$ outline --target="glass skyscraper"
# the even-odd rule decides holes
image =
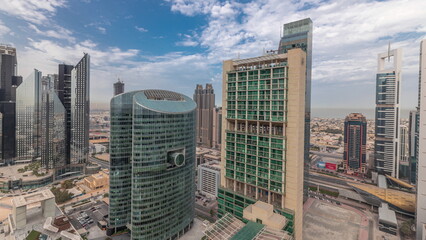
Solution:
[[[71,74],[71,130],[70,153],[71,160],[70,161],[71,167],[83,173],[88,158],[89,150],[89,131],[90,97],[90,56],[86,53],[84,56],[76,66],[72,69]]]
[[[2,134],[0,142],[0,165],[14,162],[16,155],[16,114],[16,88],[22,83],[22,77],[15,76],[17,69],[17,60],[16,49],[10,46],[0,44],[0,112],[2,116],[2,123],[0,126]]]
[[[383,174],[387,174],[397,178],[399,177],[399,163],[400,157],[399,144],[400,105],[401,73],[402,49],[394,49],[378,55],[378,71],[376,79],[376,107],[375,142],[375,157],[376,171]]]
[[[195,191],[195,120],[195,102],[186,96],[173,92],[161,90],[144,90],[124,93],[113,97],[111,101],[110,162],[110,199],[108,235],[128,227],[131,231],[131,238],[135,240],[150,239],[174,239],[180,236],[191,227],[194,215]]]
[[[243,219],[243,209],[257,201],[262,201],[274,206],[274,210],[287,218],[288,222],[284,229],[298,239],[302,239],[304,146],[305,115],[306,53],[300,49],[291,49],[287,53],[267,55],[253,58],[223,61],[223,86],[224,92],[222,105],[224,114],[223,123],[221,160],[221,187],[218,192],[218,216],[222,217],[228,212],[240,219]]]
[[[17,89],[16,92],[16,155],[17,161],[31,161],[40,156],[41,130],[40,106],[41,102],[42,84],[41,80],[42,76],[41,72],[35,69],[33,73],[29,75]]]
[[[65,131],[66,127],[66,112],[62,103],[56,93],[54,87],[56,75],[44,77],[45,81],[43,85],[41,109],[41,165],[46,169],[54,169],[58,167],[62,167],[66,165],[65,151],[66,139]]]
[[[304,156],[305,167],[304,172],[304,202],[307,198],[308,188],[308,183],[310,161],[309,157],[310,149],[310,130],[311,108],[311,82],[312,60],[312,42],[313,24],[311,18],[308,18],[284,24],[283,35],[281,39],[279,44],[278,53],[287,53],[289,49],[300,48],[306,52],[306,77],[305,100],[305,115]]]

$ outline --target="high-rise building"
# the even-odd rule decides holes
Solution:
[[[71,88],[71,72],[74,66],[72,65],[59,64],[58,69],[58,80],[55,84],[55,88],[56,92],[64,107],[66,112],[65,139],[66,144],[65,147],[65,159],[68,166],[71,158],[70,156],[71,128],[71,97],[72,93]]]
[[[110,198],[108,235],[127,227],[131,230],[131,239],[176,239],[189,229],[192,225],[194,215],[195,193],[195,152],[196,148],[195,137],[196,105],[194,101],[188,97],[178,93],[162,90],[146,90],[129,92],[115,96],[111,99],[110,164]]]
[[[16,89],[22,81],[22,77],[15,76],[17,71],[17,60],[16,49],[7,45],[0,45],[0,112],[3,116],[3,120],[0,126],[2,133],[2,137],[0,147],[0,164],[12,163],[14,161],[16,154],[16,138],[15,134],[16,122],[16,112],[15,108],[16,94]]]
[[[375,139],[375,163],[377,172],[390,175],[393,177],[399,177],[399,165],[400,155],[399,146],[400,103],[401,75],[402,49],[389,50],[389,51],[378,55],[378,72],[376,78],[376,116]]]
[[[410,160],[409,156],[409,152],[408,127],[401,124],[400,129],[400,144],[399,149],[400,153],[399,168],[399,178],[405,178],[403,179],[409,178],[409,160]]]
[[[211,196],[213,197],[217,197],[218,193],[218,189],[220,186],[220,167],[219,162],[215,161],[211,161],[206,163],[205,163],[198,166],[198,189],[202,194],[206,194]]]
[[[410,183],[415,185],[416,183],[417,175],[416,177],[417,167],[418,147],[419,147],[418,143],[419,131],[419,110],[417,109],[418,110],[410,111],[409,118],[409,138],[408,136],[409,142],[409,179]]]
[[[360,113],[351,113],[345,118],[344,129],[344,145],[343,164],[345,171],[350,171],[361,174],[365,174],[367,170],[366,163],[366,151],[367,129],[367,122],[365,117]]]
[[[65,150],[66,142],[66,111],[61,101],[55,91],[55,83],[57,79],[57,75],[49,75],[44,78],[44,84],[42,93],[41,114],[41,165],[46,169],[52,169],[64,167],[66,164]]]
[[[41,144],[41,110],[40,106],[41,102],[42,84],[42,73],[35,69],[33,73],[29,75],[17,89],[16,92],[16,155],[17,161],[28,162],[40,157]]]
[[[305,115],[304,156],[305,165],[304,174],[304,202],[307,198],[308,188],[308,183],[310,160],[309,156],[310,150],[310,129],[311,107],[311,80],[312,58],[312,42],[313,24],[310,18],[300,20],[284,24],[283,31],[283,35],[281,39],[279,44],[278,53],[287,53],[289,49],[300,48],[306,52],[306,66],[305,103]]]
[[[424,240],[425,233],[426,221],[426,53],[425,55],[426,47],[426,39],[421,41],[420,48],[420,59],[419,82],[419,113],[420,117],[419,122],[419,129],[417,167],[417,198],[416,205],[417,203],[416,214],[416,231],[417,239],[421,239]]]
[[[196,109],[197,117],[197,137],[196,137],[198,145],[210,148],[214,147],[213,146],[213,118],[215,107],[215,97],[214,90],[211,84],[206,84],[206,88],[204,90],[202,86],[198,84],[196,87],[193,98],[197,105],[197,111]]]
[[[213,139],[212,144],[214,149],[215,148],[220,149],[221,145],[221,141],[222,125],[222,107],[217,107],[214,109],[213,120]]]
[[[224,216],[227,211],[241,220],[243,216],[243,209],[249,205],[260,201],[273,205],[276,212],[281,214],[287,218],[288,222],[285,229],[298,239],[302,239],[304,146],[305,113],[306,53],[300,49],[291,49],[285,54],[273,54],[253,58],[223,61],[223,97],[222,105],[225,116],[223,120],[221,158],[221,187],[218,194],[218,217]]]
[[[116,96],[116,95],[124,93],[124,82],[119,79],[118,80],[118,81],[113,84],[114,90],[114,96]]]
[[[90,104],[90,56],[86,53],[82,59],[76,65],[71,72],[71,123],[70,160],[71,167],[75,167],[79,171],[83,172],[86,163],[88,159],[89,147],[89,126]]]

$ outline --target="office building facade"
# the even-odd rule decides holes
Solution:
[[[409,166],[410,162],[409,151],[408,127],[406,126],[401,125],[400,128],[400,144],[399,149],[400,153],[399,168],[399,178],[408,179],[409,177]]]
[[[220,167],[219,162],[213,161],[199,165],[198,168],[198,190],[203,194],[205,194],[212,197],[217,197],[218,195],[218,189],[220,186]]]
[[[7,45],[0,45],[0,112],[2,115],[2,124],[0,125],[2,136],[0,147],[0,164],[4,164],[13,163],[16,155],[16,130],[15,132],[16,124],[16,89],[22,81],[22,77],[16,76],[17,68],[17,58],[16,49]]]
[[[114,92],[114,96],[116,96],[116,95],[124,93],[124,82],[119,79],[118,80],[118,81],[113,84]]]
[[[215,97],[214,90],[211,84],[206,84],[205,88],[201,85],[197,85],[194,94],[193,99],[197,105],[196,115],[197,113],[197,144],[202,147],[213,148],[213,126],[215,106]]]
[[[111,100],[110,165],[110,196],[109,223],[107,234],[111,234],[127,227],[131,230],[131,238],[136,240],[141,239],[175,239],[191,228],[194,215],[195,193],[195,151],[196,147],[195,138],[196,105],[193,100],[179,93],[161,90],[145,90],[124,93],[116,96]]]
[[[384,174],[388,174],[395,178],[399,177],[399,165],[400,155],[399,146],[400,130],[399,126],[400,122],[400,95],[401,83],[402,49],[394,49],[378,55],[378,72],[376,78],[376,114],[375,143],[375,168],[377,172]]]
[[[425,236],[426,214],[426,39],[421,41],[420,48],[420,59],[419,82],[419,113],[420,117],[419,122],[419,138],[418,147],[417,170],[417,198],[416,205],[417,203],[416,212],[416,231],[417,239],[421,239],[424,240],[423,236]]]
[[[418,147],[419,147],[418,143],[419,137],[419,110],[417,109],[418,110],[410,111],[409,116],[408,142],[409,152],[409,182],[414,185],[416,184],[417,176],[416,177],[417,169]]]
[[[310,148],[310,130],[311,108],[311,80],[312,58],[312,42],[313,24],[310,18],[300,20],[284,24],[283,31],[283,35],[281,39],[279,44],[278,53],[287,53],[289,49],[300,48],[306,53],[306,68],[305,101],[305,118],[304,153],[304,158],[306,169],[304,169],[304,182],[305,180],[304,189],[304,202],[307,198],[308,188],[309,167],[310,160],[309,156]]]
[[[83,58],[76,65],[71,72],[71,130],[70,155],[71,159],[70,162],[71,166],[74,166],[83,171],[88,158],[89,148],[89,126],[90,104],[90,56],[86,53]]]
[[[57,75],[51,75],[44,78],[44,84],[42,93],[41,110],[41,166],[48,170],[51,169],[60,168],[66,165],[66,156],[65,152],[66,150],[65,146],[67,145],[66,140],[66,110],[55,91],[55,83],[57,79]]]
[[[66,112],[65,139],[66,144],[65,147],[65,159],[68,166],[71,158],[70,156],[71,150],[70,152],[71,132],[71,97],[72,93],[71,88],[71,72],[74,67],[73,65],[59,64],[58,69],[58,80],[55,84],[55,90],[64,107]]]
[[[223,61],[223,100],[222,104],[224,115],[222,127],[221,174],[221,187],[218,194],[219,207],[218,212],[219,217],[224,216],[227,211],[242,220],[244,208],[260,200],[274,206],[275,211],[285,216],[288,220],[285,230],[292,234],[298,239],[302,239],[303,197],[304,142],[305,116],[306,53],[300,49],[291,49],[285,54],[275,54],[246,59]]]
[[[40,157],[41,144],[41,109],[42,77],[42,73],[35,69],[32,74],[30,74],[16,90],[16,161],[29,162],[39,157]]]
[[[212,144],[213,148],[220,149],[221,147],[221,142],[222,124],[222,107],[215,107],[213,117],[213,137]]]
[[[366,151],[367,129],[367,122],[365,117],[360,113],[351,113],[345,118],[344,129],[344,143],[343,166],[345,171],[349,171],[361,174],[365,174],[367,170],[366,163]]]

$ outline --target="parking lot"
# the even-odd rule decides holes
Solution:
[[[105,217],[107,216],[108,212],[108,207],[103,201],[99,201],[94,204],[90,206],[86,209],[81,210],[70,215],[69,214],[69,218],[72,224],[78,231],[83,228],[89,233],[89,239],[106,238],[106,232],[98,227],[98,221],[105,221]]]

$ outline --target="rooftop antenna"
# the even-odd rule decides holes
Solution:
[[[390,42],[389,40],[388,49],[388,62],[390,62]]]

